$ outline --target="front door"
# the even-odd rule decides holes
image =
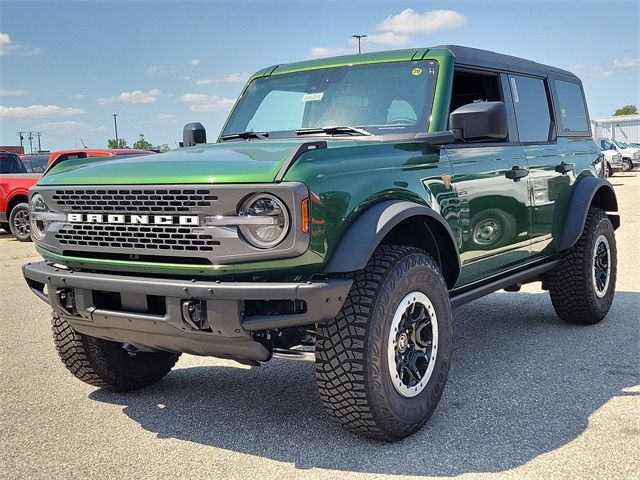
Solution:
[[[527,181],[528,171],[527,161],[521,146],[493,144],[475,145],[449,145],[443,150],[450,161],[453,173],[453,183],[459,203],[458,218],[453,226],[458,239],[462,271],[457,285],[461,286],[503,271],[523,261],[529,256],[530,238],[530,200]]]

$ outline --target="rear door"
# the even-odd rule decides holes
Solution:
[[[538,256],[549,247],[552,241],[555,203],[568,189],[573,181],[571,165],[562,166],[562,162],[565,160],[557,141],[557,135],[550,92],[550,87],[547,78],[513,74],[508,76],[515,113],[519,138],[529,166],[530,174],[527,181],[529,189],[530,199],[531,231],[530,230],[532,256]]]

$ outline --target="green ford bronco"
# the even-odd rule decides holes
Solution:
[[[613,301],[616,277],[615,229],[620,225],[615,194],[610,184],[595,173],[601,154],[593,140],[581,81],[571,73],[523,59],[465,47],[438,47],[337,57],[269,67],[254,74],[237,101],[216,143],[208,144],[201,124],[185,126],[183,147],[165,154],[125,159],[76,159],[54,163],[30,193],[32,237],[44,261],[23,266],[30,290],[53,307],[53,337],[62,361],[75,376],[92,385],[123,392],[156,383],[171,370],[181,353],[221,357],[256,366],[275,357],[315,360],[318,391],[329,415],[351,431],[385,440],[397,440],[418,430],[435,410],[445,386],[452,357],[452,308],[500,289],[516,292],[524,282],[541,282],[561,320],[577,324],[595,324],[604,318]]]

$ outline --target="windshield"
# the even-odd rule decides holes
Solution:
[[[23,164],[17,155],[9,154],[0,154],[0,173],[6,174],[10,174],[27,173],[27,171]]]
[[[269,133],[269,138],[296,136],[296,130],[344,126],[358,127],[374,134],[427,132],[438,66],[436,61],[427,60],[412,62],[397,62],[326,68],[257,78],[249,84],[230,118],[222,136],[250,131]],[[349,134],[344,131],[331,134]]]
[[[620,148],[626,149],[624,148],[629,148],[629,146],[628,145],[624,143],[619,141],[620,140],[612,140],[612,142]]]

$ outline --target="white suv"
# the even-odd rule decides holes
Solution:
[[[599,144],[602,150],[615,150],[622,155],[623,163],[623,171],[629,171],[640,165],[640,149],[628,145],[620,141],[609,138],[603,138],[599,140]]]

